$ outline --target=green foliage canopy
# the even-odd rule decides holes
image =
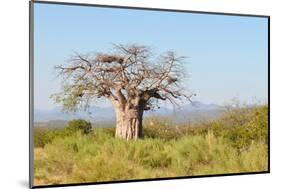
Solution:
[[[66,127],[66,132],[69,131],[67,132],[73,133],[79,131],[80,131],[84,134],[89,134],[91,131],[92,127],[91,122],[80,119],[74,119],[76,120],[69,121]]]

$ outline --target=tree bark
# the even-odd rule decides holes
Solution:
[[[115,109],[116,113],[116,129],[115,136],[118,138],[120,138],[128,140],[137,140],[137,139],[142,137],[142,123],[143,113],[143,109],[139,107],[138,107],[131,109],[127,109],[117,108]]]

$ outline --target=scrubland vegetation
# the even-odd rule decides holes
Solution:
[[[89,127],[90,123],[82,120],[76,120],[72,121],[63,129],[34,128],[34,171],[35,173],[34,184],[38,185],[104,181],[183,176],[229,173],[268,171],[268,148],[267,144],[268,136],[268,105],[249,108],[232,108],[225,111],[222,116],[215,120],[198,122],[186,125],[171,125],[168,119],[154,117],[148,118],[144,121],[144,138],[134,141],[128,141],[114,137],[114,128],[94,128]]]

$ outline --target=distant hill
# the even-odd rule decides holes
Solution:
[[[66,125],[68,121],[64,120],[51,120],[49,121],[39,122],[35,122],[34,126],[37,127],[41,127],[56,128],[62,128]]]
[[[201,102],[197,101],[194,101],[194,102],[184,105],[176,109],[170,109],[164,108],[164,110],[160,108],[160,110],[153,112],[149,112],[146,114],[147,116],[154,115],[169,116],[172,120],[173,123],[179,124],[197,121],[208,120],[213,119],[217,117],[222,114],[223,108],[224,107],[214,104],[205,104]]]
[[[115,119],[115,110],[111,107],[99,107],[95,106],[90,108],[89,112],[81,111],[73,113],[66,113],[62,112],[60,107],[55,108],[51,110],[41,110],[35,109],[34,114],[34,118],[37,126],[51,125],[54,127],[63,127],[68,120],[75,119],[84,119],[90,121],[94,123],[98,126],[110,126],[114,125]],[[169,108],[165,107],[162,107],[153,111],[149,111],[145,112],[144,116],[146,117],[158,115],[163,116],[169,116],[174,123],[184,123],[188,122],[201,120],[212,119],[220,115],[222,111],[222,107],[215,104],[205,104],[196,100],[195,102],[184,105],[176,109]]]
[[[90,108],[89,112],[81,111],[70,113],[62,112],[60,107],[55,108],[50,110],[41,110],[35,109],[34,112],[34,120],[37,122],[44,122],[52,120],[63,120],[80,119],[84,119],[92,121],[94,120],[97,121],[110,120],[114,120],[115,118],[115,113],[113,108],[109,107],[99,107],[93,106],[95,107]]]

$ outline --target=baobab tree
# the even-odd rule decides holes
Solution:
[[[110,101],[115,109],[116,117],[116,137],[123,138],[127,140],[140,138],[143,134],[142,120],[144,111],[155,108],[159,103],[159,101],[168,101],[174,105],[178,105],[184,99],[190,100],[192,94],[187,94],[185,89],[181,85],[183,80],[186,76],[183,65],[185,57],[181,56],[176,56],[174,52],[170,51],[163,54],[155,58],[152,53],[150,47],[133,44],[129,45],[115,44],[112,50],[108,53],[95,53],[81,54],[77,53],[69,59],[67,66],[62,65],[56,66],[62,79],[62,92],[52,95],[55,102],[63,104],[64,110],[71,111],[75,111],[79,108],[88,109],[94,100],[100,98],[104,98]]]

